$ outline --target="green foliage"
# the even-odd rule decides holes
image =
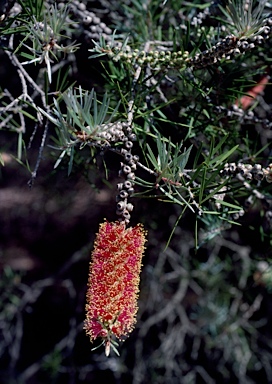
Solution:
[[[52,115],[39,108],[40,112],[53,123],[56,127],[57,138],[54,140],[57,145],[56,149],[63,150],[55,164],[55,169],[66,154],[70,157],[68,174],[70,174],[72,167],[75,146],[80,145],[80,149],[84,148],[87,144],[100,147],[107,146],[107,138],[102,134],[106,133],[112,120],[116,115],[119,104],[110,114],[110,101],[107,95],[105,94],[100,106],[93,88],[92,91],[83,91],[80,86],[78,90],[70,88],[58,99],[54,99],[54,107],[52,111]],[[65,105],[65,112],[63,112],[60,104],[63,101]]]
[[[20,53],[20,55],[29,60],[21,64],[24,65],[37,62],[40,63],[45,62],[47,69],[48,79],[51,84],[52,80],[52,74],[51,63],[52,59],[57,60],[56,54],[63,51],[65,54],[74,52],[79,48],[79,44],[72,43],[71,45],[61,46],[57,43],[61,38],[68,36],[63,35],[63,32],[70,34],[72,33],[71,23],[67,21],[68,19],[69,9],[67,4],[62,9],[58,9],[56,4],[53,6],[44,8],[43,2],[37,4],[27,3],[27,2],[23,5],[23,9],[28,17],[28,20],[23,20],[22,24],[25,24],[27,30],[27,34],[15,50],[15,53]],[[22,46],[27,48],[28,52],[21,51]],[[33,8],[35,8],[37,14],[33,13]]]
[[[109,95],[103,94],[100,108],[95,92],[72,87],[61,94],[60,70],[56,69],[57,75],[57,97],[49,104],[49,90],[52,79],[52,66],[58,52],[72,55],[79,45],[74,43],[65,47],[59,45],[58,40],[75,35],[76,29],[72,29],[71,10],[75,14],[76,10],[69,4],[59,6],[42,1],[21,3],[22,11],[17,17],[25,31],[20,33],[21,39],[13,53],[27,58],[28,62],[20,62],[21,66],[45,62],[49,82],[43,84],[45,101],[42,107],[37,106],[38,113],[36,118],[25,111],[22,104],[22,113],[46,125],[45,118],[56,126],[56,135],[53,139],[55,148],[62,151],[54,167],[59,164],[65,155],[69,156],[69,174],[71,171],[76,148],[91,147],[115,150],[119,141],[108,132],[119,122],[127,121],[136,134],[143,158],[142,166],[155,177],[152,182],[136,177],[136,182],[145,189],[162,192],[160,199],[180,205],[185,205],[198,215],[209,214],[235,223],[232,216],[242,211],[239,200],[241,190],[245,199],[246,189],[240,181],[240,191],[232,176],[224,174],[224,167],[229,160],[235,162],[251,153],[250,147],[253,143],[259,153],[264,149],[251,138],[243,147],[239,143],[243,138],[243,130],[252,115],[252,111],[258,104],[254,104],[249,112],[236,106],[238,98],[242,98],[248,88],[254,86],[256,75],[264,74],[267,66],[265,62],[259,68],[258,48],[262,53],[262,46],[269,37],[270,21],[265,15],[263,1],[257,7],[251,2],[247,5],[241,2],[227,2],[226,7],[218,6],[214,17],[210,10],[211,4],[186,3],[181,7],[174,2],[153,1],[144,2],[134,1],[125,3],[119,11],[121,17],[130,16],[134,27],[127,36],[126,24],[116,23],[118,28],[110,35],[101,32],[99,38],[93,40],[90,64],[95,60],[104,60],[105,80]],[[206,12],[218,24],[218,28],[202,25],[197,15],[200,9]],[[21,125],[11,116],[7,122],[9,130],[20,131]],[[183,15],[184,20],[173,20],[178,9]],[[3,126],[9,109],[3,93],[6,114],[2,119]],[[179,107],[178,116],[171,113],[172,106]],[[224,198],[218,201],[217,196],[224,189]],[[189,17],[193,19],[191,26],[185,21]],[[267,172],[263,167],[263,177],[269,176]],[[26,46],[31,54],[23,51]],[[144,192],[139,191],[139,196],[144,196]],[[226,29],[233,34],[227,36]],[[186,169],[187,164],[191,164],[191,168]]]
[[[230,29],[234,27],[235,28],[235,32],[244,36],[250,36],[255,34],[259,30],[262,25],[262,22],[264,17],[264,13],[265,1],[262,0],[257,3],[253,9],[253,1],[248,2],[248,6],[245,7],[244,3],[239,1],[234,0],[227,3],[225,11],[221,6],[221,9],[225,16],[231,20],[230,25]]]

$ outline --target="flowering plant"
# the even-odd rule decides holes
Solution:
[[[87,313],[84,327],[92,342],[98,337],[102,337],[102,342],[105,346],[105,352],[108,357],[111,346],[117,353],[112,336],[115,336],[120,339],[132,331],[136,321],[137,305],[137,300],[139,289],[139,276],[140,272],[145,240],[145,233],[141,225],[133,227],[126,228],[125,224],[118,222],[110,223],[106,221],[100,225],[100,228],[95,241],[95,246],[92,254],[93,258],[90,264],[90,270],[88,284],[86,311]]]

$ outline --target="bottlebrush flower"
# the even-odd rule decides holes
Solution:
[[[141,224],[139,224],[135,227],[126,228],[124,224],[117,222],[110,223],[106,221],[100,225],[99,231],[96,237],[89,274],[87,294],[86,313],[86,319],[84,323],[84,329],[92,342],[98,337],[102,337],[102,342],[105,346],[105,352],[108,357],[110,351],[110,347],[117,351],[113,344],[112,336],[116,336],[120,340],[125,336],[132,331],[136,322],[136,314],[138,309],[137,302],[139,287],[139,278],[146,234]]]

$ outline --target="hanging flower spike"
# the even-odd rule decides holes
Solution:
[[[117,343],[112,340],[113,335],[120,340],[133,330],[136,320],[136,316],[138,308],[137,303],[139,288],[139,278],[144,247],[146,233],[140,224],[132,228],[128,228],[123,224],[119,222],[110,223],[106,221],[100,225],[99,231],[96,237],[95,244],[90,265],[88,284],[86,310],[86,318],[84,324],[84,328],[92,343],[98,337],[102,337],[102,343],[105,347],[106,357],[110,354],[110,346],[118,353],[115,347]]]

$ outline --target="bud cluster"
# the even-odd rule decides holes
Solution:
[[[264,128],[268,129],[272,129],[272,121],[266,118],[259,118],[259,117],[255,115],[254,111],[250,110],[245,111],[245,110],[239,107],[235,104],[234,104],[228,108],[221,105],[212,105],[212,107],[217,114],[221,114],[225,117],[230,118],[234,118],[241,122],[242,123],[246,124],[250,123],[255,124],[261,124]],[[212,104],[212,101],[210,97],[206,97],[208,103]],[[253,97],[252,100],[254,100]]]
[[[242,175],[245,179],[250,180],[254,179],[258,181],[260,181],[264,179],[265,178],[268,183],[272,183],[272,164],[270,164],[267,168],[263,168],[260,164],[256,164],[253,166],[250,164],[237,163],[239,164],[234,163],[226,163],[223,170],[220,172],[224,175],[238,174]]]
[[[128,146],[132,145],[130,138],[131,138],[129,133],[130,133],[131,128],[128,127],[128,123],[126,122],[119,122],[104,124],[101,125],[101,129],[98,135],[97,136],[102,139],[97,141],[96,142],[97,145],[103,145],[104,142],[108,143],[121,142],[125,143],[125,146],[129,145]],[[135,139],[135,135],[134,134],[133,139]]]
[[[70,2],[69,6],[73,14],[76,15],[77,20],[81,20],[81,21],[84,26],[84,33],[91,39],[99,40],[101,34],[105,40],[110,41],[111,37],[113,31],[104,23],[103,23],[99,17],[97,17],[95,13],[91,12],[86,9],[86,3],[76,0]],[[65,5],[62,2],[58,4],[59,9]]]
[[[75,132],[78,141],[84,143],[104,149],[111,148],[113,143],[117,143],[123,145],[119,153],[123,156],[123,162],[121,162],[121,168],[119,172],[119,176],[125,179],[122,183],[117,184],[118,193],[116,197],[117,207],[116,212],[119,218],[119,221],[125,224],[129,223],[133,206],[132,204],[128,202],[128,198],[134,193],[135,173],[139,159],[138,155],[133,155],[131,151],[133,147],[133,143],[136,139],[136,135],[132,131],[132,129],[128,122],[119,122],[103,124],[91,130],[91,127],[86,127],[84,131]],[[87,133],[89,129],[91,133]]]
[[[229,118],[246,119],[247,119],[246,114],[243,109],[234,104],[229,108],[219,105],[217,105],[213,107],[216,112],[219,113],[224,113],[225,116]],[[250,112],[250,117],[251,115],[251,110]],[[210,99],[209,101],[211,102]],[[254,116],[253,112],[252,113]]]
[[[113,49],[109,44],[105,48],[109,57],[110,57],[115,61],[122,61],[134,65],[148,65],[152,68],[170,67],[177,68],[182,68],[186,67],[189,54],[189,52],[185,51],[181,51],[173,52],[169,50],[152,50],[148,52],[141,50],[136,49],[132,50],[128,45],[124,48],[114,47]]]
[[[240,38],[230,34],[209,49],[201,52],[197,54],[187,62],[195,69],[199,69],[215,63],[224,59],[231,59],[252,49],[257,45],[260,45],[268,38],[272,31],[272,17],[265,19],[263,24],[256,33],[250,36],[243,36]]]
[[[204,9],[203,12],[198,12],[197,15],[192,18],[191,25],[196,26],[201,25],[205,19],[211,15],[211,13],[210,8],[208,7]]]
[[[84,131],[76,132],[77,140],[94,145],[103,148],[111,147],[111,143],[124,142],[126,147],[132,147],[132,143],[131,140],[136,138],[134,134],[128,134],[131,132],[131,128],[129,128],[127,122],[122,122],[118,121],[118,122],[102,124],[92,130],[88,125]],[[90,131],[90,133],[87,132]]]
[[[117,208],[116,212],[121,222],[128,224],[130,220],[132,209],[133,211],[133,204],[128,202],[130,195],[134,193],[134,187],[135,173],[139,159],[138,155],[134,155],[130,152],[133,146],[132,140],[136,139],[135,135],[131,132],[128,136],[129,140],[125,142],[125,148],[120,149],[123,156],[124,160],[121,164],[121,168],[119,172],[119,176],[124,178],[126,181],[117,184],[118,193],[116,197],[117,204]]]
[[[255,165],[239,163],[238,164],[234,163],[226,163],[223,170],[221,172],[222,175],[235,175],[239,181],[243,182],[245,188],[247,188],[251,193],[246,199],[244,203],[244,208],[238,212],[234,213],[232,216],[234,220],[238,220],[242,216],[244,215],[245,211],[249,209],[254,203],[254,198],[256,198],[267,202],[265,207],[266,211],[266,218],[269,222],[272,215],[272,211],[267,209],[271,204],[266,200],[265,195],[261,193],[258,189],[254,189],[246,180],[250,180],[254,179],[258,181],[265,179],[268,183],[272,183],[272,163],[267,168],[263,168],[260,163]]]

